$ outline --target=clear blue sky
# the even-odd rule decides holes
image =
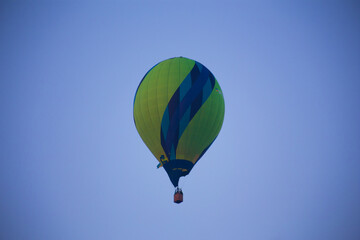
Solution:
[[[90,3],[78,1],[29,1],[1,1],[0,9],[0,239],[11,240],[174,239],[325,240],[359,240],[360,235],[360,5],[358,1],[339,1],[161,1],[94,1]],[[188,176],[179,180],[184,192],[184,202],[179,205],[172,203],[173,187],[163,169],[156,169],[157,161],[143,143],[134,126],[132,112],[135,91],[144,74],[158,62],[174,56],[183,56],[199,61],[212,71],[223,89],[226,107],[224,125],[216,141]]]

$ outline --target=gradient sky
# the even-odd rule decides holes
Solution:
[[[0,239],[12,240],[173,239],[326,240],[359,240],[360,235],[360,5],[358,1],[241,1],[62,1],[1,1],[0,10]],[[184,192],[184,202],[179,205],[173,203],[173,187],[164,170],[156,169],[157,161],[143,143],[133,123],[133,100],[136,89],[145,73],[158,62],[175,56],[184,56],[201,62],[215,75],[224,93],[226,109],[223,127],[216,141],[187,177],[179,179]]]

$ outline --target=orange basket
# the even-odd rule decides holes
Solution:
[[[183,193],[181,192],[176,192],[174,195],[174,202],[178,204],[182,202],[183,202]]]

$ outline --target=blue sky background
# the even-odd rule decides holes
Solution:
[[[187,239],[314,240],[360,239],[360,5],[358,1],[96,1],[89,2],[48,1],[1,1],[0,7],[0,240],[117,239]],[[156,169],[157,161],[143,143],[134,126],[132,114],[134,93],[142,77],[156,63],[176,55],[198,60],[213,72],[223,89],[226,107],[224,125],[216,141],[188,176],[179,180],[184,192],[184,202],[179,205],[173,203],[173,187],[163,169]]]

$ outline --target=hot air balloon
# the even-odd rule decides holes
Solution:
[[[224,100],[221,88],[213,74],[203,65],[197,61],[182,57],[177,57],[168,59],[157,64],[148,71],[141,81],[137,89],[134,100],[134,120],[136,128],[143,141],[159,162],[158,167],[163,167],[167,173],[171,181],[175,188],[174,202],[179,203],[183,201],[183,195],[182,190],[178,187],[180,177],[188,175],[194,166],[200,159],[215,140],[220,131],[223,122],[225,109]]]

